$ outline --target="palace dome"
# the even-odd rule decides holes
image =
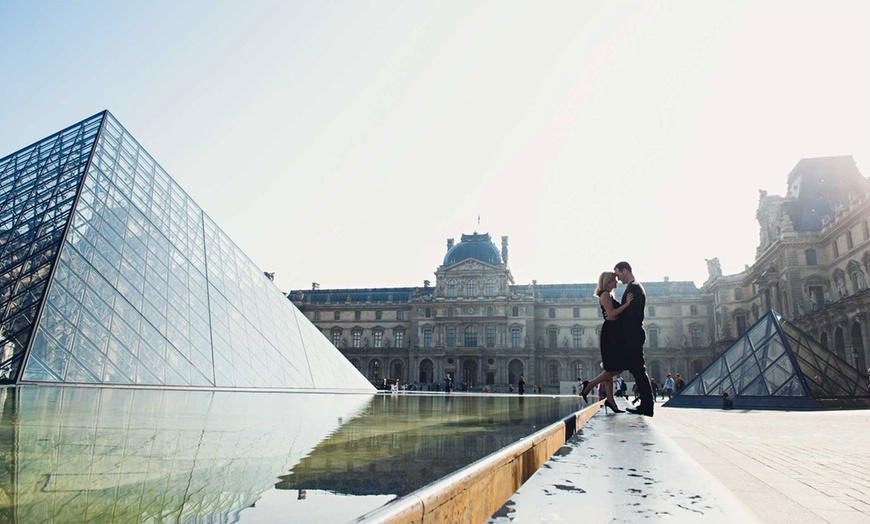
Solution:
[[[492,242],[489,233],[479,234],[475,233],[470,235],[463,234],[459,243],[449,248],[444,258],[443,265],[447,266],[456,264],[468,259],[474,259],[492,265],[501,265],[502,261],[500,253],[497,247]]]

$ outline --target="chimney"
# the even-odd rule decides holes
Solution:
[[[502,236],[501,238],[502,242],[502,246],[501,253],[504,264],[508,262],[508,236]]]
[[[454,239],[452,238],[448,238],[447,241],[447,248],[448,250],[452,248],[454,244]]]
[[[312,288],[311,286],[312,291],[316,291],[320,289],[320,284],[317,282],[312,282]]]
[[[669,282],[669,276],[664,276],[663,278],[663,282],[665,282],[665,283]]]
[[[423,283],[424,288],[429,288],[430,286],[430,280],[424,280]]]

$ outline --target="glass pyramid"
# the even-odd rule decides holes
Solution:
[[[69,383],[236,388],[375,390],[368,382],[293,305],[106,110],[0,160],[0,383]]]
[[[870,408],[870,396],[867,389],[868,377],[771,310],[700,373],[665,405],[676,407],[723,407],[723,393],[733,397],[734,408],[767,409],[796,409],[811,410],[853,408]]]

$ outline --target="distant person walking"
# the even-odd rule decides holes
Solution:
[[[446,373],[443,382],[444,392],[449,393],[452,389],[452,379],[449,373]]]
[[[626,286],[623,295],[623,302],[629,305],[620,316],[620,331],[623,337],[627,355],[628,370],[633,376],[638,385],[641,399],[640,404],[637,408],[627,408],[630,413],[653,417],[653,406],[654,402],[650,382],[646,372],[643,349],[646,337],[643,326],[646,297],[645,291],[642,285],[636,281],[629,263],[621,260],[614,266],[614,272],[618,280]],[[626,302],[626,297],[633,297],[633,300]]]
[[[525,381],[523,376],[522,373],[519,377],[518,382],[518,393],[523,396],[525,389]]]
[[[681,377],[680,373],[676,373],[675,386],[675,392],[678,393],[682,390],[685,385],[684,381]]]
[[[674,392],[675,386],[675,382],[673,378],[671,373],[668,373],[665,381],[663,385],[663,399],[666,394],[668,399],[671,399]]]
[[[623,412],[617,406],[614,396],[613,378],[627,368],[628,362],[625,345],[617,319],[629,306],[633,299],[633,294],[626,294],[622,305],[612,294],[617,285],[617,281],[615,272],[604,271],[599,277],[597,287],[593,295],[599,298],[599,303],[605,319],[600,332],[600,347],[603,371],[590,381],[583,381],[580,396],[588,403],[587,394],[597,385],[603,383],[606,391],[606,398],[605,405],[616,413]]]

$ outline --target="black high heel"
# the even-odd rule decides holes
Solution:
[[[589,383],[589,381],[583,381],[582,384],[582,388],[580,394],[580,395],[585,403],[589,402],[587,397],[589,392],[586,389]]]
[[[605,414],[608,407],[615,413],[624,413],[624,410],[619,409],[616,405],[615,402],[611,403],[609,399],[605,399],[604,406],[605,404]]]

